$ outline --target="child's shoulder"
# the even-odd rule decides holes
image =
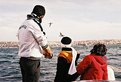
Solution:
[[[64,58],[69,62],[73,61],[72,60],[72,52],[68,51],[62,51],[59,53],[59,57],[62,57]]]

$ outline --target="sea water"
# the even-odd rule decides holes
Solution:
[[[19,65],[18,48],[0,48],[0,82],[22,82],[21,74]],[[41,61],[40,78],[40,82],[53,82],[54,78],[55,78],[56,68],[58,54],[61,49],[58,47],[54,47],[52,48],[54,55],[53,53],[53,57],[52,59],[48,59],[42,58]],[[114,70],[115,74],[116,80],[121,81],[121,50],[120,46],[112,45],[110,46],[108,46],[108,50],[107,54],[108,60],[108,64],[112,66]],[[78,62],[82,60],[85,55],[89,54],[92,47],[83,46],[79,46],[77,47],[73,47],[81,53]]]

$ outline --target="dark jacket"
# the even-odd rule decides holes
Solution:
[[[69,82],[73,81],[76,76],[76,74],[72,75],[69,75],[68,72],[71,64],[72,58],[72,52],[71,48],[62,48],[62,50],[59,55],[58,57],[57,66],[57,70],[54,82]]]

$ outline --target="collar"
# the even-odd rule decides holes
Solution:
[[[39,19],[36,14],[32,13],[33,14],[28,14],[27,16],[27,20],[32,19],[36,20],[39,24]]]
[[[62,51],[72,51],[72,49],[71,48],[63,47],[62,46]]]

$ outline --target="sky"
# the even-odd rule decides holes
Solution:
[[[71,37],[72,39],[76,41],[87,40],[93,40],[112,39],[121,39],[121,0],[0,0],[0,41],[18,41],[16,37],[19,26],[23,23],[26,18],[26,15],[31,13],[34,6],[37,5],[42,5],[45,7],[46,11],[46,13],[42,23],[43,28],[47,35],[48,40],[51,41],[56,41],[60,40],[61,37],[59,37],[60,32],[67,36]],[[51,21],[52,23],[51,27],[49,27],[49,24]]]

